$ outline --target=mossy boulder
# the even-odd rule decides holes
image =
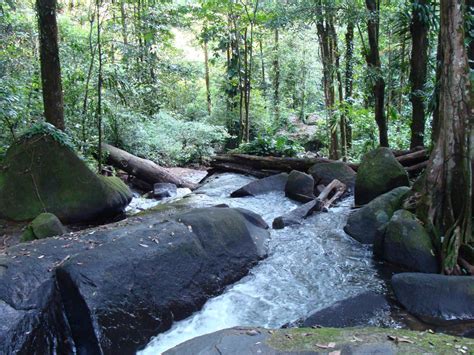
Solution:
[[[345,232],[363,244],[373,244],[376,240],[377,230],[389,222],[394,212],[401,208],[404,198],[410,190],[408,187],[399,187],[376,198],[366,205],[352,213],[349,217],[346,225],[344,228]]]
[[[131,192],[121,180],[115,177],[106,177],[98,176],[88,168],[72,149],[58,142],[47,134],[37,134],[13,144],[7,152],[4,162],[4,167],[0,179],[0,214],[9,219],[17,221],[31,220],[43,212],[49,212],[54,214],[62,221],[66,223],[88,221],[111,217],[123,211],[132,198]]]
[[[292,170],[288,177],[285,188],[285,195],[289,198],[301,202],[305,203],[315,199],[314,192],[314,180],[312,176],[296,170]]]
[[[349,190],[353,190],[355,182],[356,174],[348,165],[342,162],[332,162],[324,163],[320,162],[322,163],[317,163],[310,168],[308,172],[312,176],[314,180],[316,185],[322,184],[323,185],[327,185],[335,179],[339,180],[346,185]]]
[[[428,233],[414,215],[408,211],[404,210],[398,210],[393,215],[386,227],[383,239],[383,256],[384,260],[402,267],[411,271],[430,273],[437,273],[439,268],[438,263],[430,237]]]
[[[358,206],[366,204],[375,198],[400,186],[409,186],[409,180],[407,172],[397,160],[390,149],[381,147],[365,154],[358,169],[355,186],[355,202]]]
[[[419,332],[400,329],[388,329],[371,327],[367,328],[317,328],[277,329],[273,330],[260,328],[253,328],[237,327],[219,331],[191,339],[165,352],[164,355],[203,354],[264,354],[268,355],[299,354],[399,354],[446,354],[463,353],[470,354],[474,348],[474,340],[427,332]]]
[[[65,228],[61,222],[54,214],[48,213],[42,213],[34,219],[31,223],[26,229],[21,238],[21,242],[25,242],[37,239],[41,239],[61,235],[67,232],[66,228]]]

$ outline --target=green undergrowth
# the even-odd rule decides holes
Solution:
[[[441,334],[436,334],[428,332],[421,332],[399,329],[371,328],[320,328],[316,329],[308,328],[296,328],[298,329],[279,330],[274,332],[266,343],[276,349],[284,351],[336,351],[348,346],[355,346],[365,344],[375,344],[390,343],[395,346],[398,354],[417,354],[421,353],[440,354],[474,354],[474,339],[457,337]],[[324,347],[328,344],[332,345],[325,350]]]

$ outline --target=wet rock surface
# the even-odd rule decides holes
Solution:
[[[10,248],[0,258],[0,352],[51,353],[55,348],[58,353],[72,353],[73,346],[81,353],[111,353],[132,354],[153,335],[168,328],[173,320],[184,318],[200,308],[208,298],[220,292],[226,285],[239,279],[265,254],[266,224],[255,215],[228,208],[208,208],[193,210],[165,221],[148,216],[140,222],[40,240]]]
[[[429,322],[440,322],[452,320],[474,321],[474,276],[449,276],[437,274],[413,273],[403,273],[392,276],[392,286],[397,299],[409,312]]]
[[[273,191],[284,191],[288,178],[288,173],[280,173],[282,174],[273,175],[268,177],[253,181],[240,188],[236,190],[231,193],[231,197],[235,197],[254,196],[261,195]]]
[[[329,162],[327,163],[318,163],[313,166],[309,169],[308,173],[313,176],[316,185],[322,184],[323,185],[327,185],[336,179],[343,183],[348,187],[348,191],[353,191],[355,183],[356,173],[346,164],[342,162]]]
[[[378,229],[388,223],[394,212],[400,208],[403,202],[404,197],[409,191],[409,187],[399,187],[376,198],[365,206],[351,213],[344,229],[346,233],[363,244],[373,244],[375,240]]]
[[[314,193],[314,189],[315,185],[314,180],[312,176],[299,171],[294,170],[288,175],[288,180],[285,187],[285,195],[289,198],[304,203],[309,202],[315,198]]]
[[[328,307],[314,313],[303,322],[303,327],[321,326],[326,327],[333,327],[338,328],[360,326],[365,326],[369,325],[371,320],[375,318],[379,313],[390,311],[390,306],[384,295],[369,291],[361,294],[338,302]]]

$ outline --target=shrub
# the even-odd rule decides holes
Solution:
[[[257,155],[264,156],[278,156],[293,157],[300,153],[304,152],[304,148],[297,142],[290,139],[284,136],[273,137],[267,135],[259,136],[253,141],[249,143],[245,143],[240,145],[240,147],[233,151],[241,153]]]

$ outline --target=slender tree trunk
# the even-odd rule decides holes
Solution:
[[[400,113],[402,112],[403,104],[403,92],[405,84],[405,80],[406,52],[406,42],[405,38],[402,38],[401,49],[400,73],[400,79],[398,95],[398,112]]]
[[[206,92],[207,106],[209,116],[211,114],[212,104],[211,100],[210,83],[210,72],[209,67],[208,48],[208,44],[206,39],[203,44],[204,48],[204,52],[205,70],[205,74]]]
[[[412,13],[412,19],[410,29],[412,40],[412,50],[410,62],[410,71],[411,93],[410,100],[412,104],[411,139],[411,148],[418,146],[424,146],[425,116],[425,109],[424,105],[423,92],[426,82],[428,59],[428,47],[429,41],[428,37],[429,29],[429,25],[425,17],[423,9],[428,5],[427,0],[413,0]]]
[[[343,82],[342,80],[340,64],[340,55],[338,47],[338,42],[336,30],[333,22],[331,20],[330,25],[330,29],[332,41],[334,64],[334,68],[336,75],[338,86],[338,96],[340,111],[340,120],[339,124],[340,130],[341,154],[344,161],[348,160],[347,159],[347,147],[346,116],[344,110],[342,109],[344,102]]]
[[[120,0],[120,7],[122,31],[122,35],[124,44],[126,45],[128,44],[127,27],[126,13],[125,6],[125,0]]]
[[[439,109],[438,125],[439,129],[426,171],[426,178],[421,207],[418,212],[425,224],[433,229],[434,235],[438,236],[442,245],[441,249],[442,269],[446,274],[459,273],[458,258],[458,253],[460,246],[473,240],[471,229],[472,198],[472,190],[470,144],[471,125],[470,86],[464,29],[464,15],[462,9],[462,0],[441,0],[440,12],[441,16],[440,37],[442,60],[439,88]]]
[[[87,109],[89,90],[89,86],[92,74],[95,59],[95,55],[96,51],[93,47],[92,41],[93,29],[95,15],[94,13],[90,20],[90,27],[89,38],[88,38],[90,54],[91,58],[87,74],[84,97],[83,101],[82,114],[82,141],[85,147],[86,139],[87,141],[86,126]]]
[[[349,21],[345,38],[346,45],[345,72],[345,101],[346,105],[352,106],[353,86],[353,69],[354,33],[354,23]],[[346,118],[346,135],[347,147],[349,150],[352,146],[352,128],[350,120]]]
[[[266,99],[267,93],[267,87],[265,69],[265,64],[263,50],[263,46],[262,39],[260,39],[259,42],[260,57],[261,65],[261,88],[263,92],[263,95]]]
[[[370,13],[370,16],[367,25],[368,30],[369,46],[370,50],[366,58],[368,66],[376,77],[373,87],[373,92],[375,103],[375,120],[379,129],[379,144],[384,147],[389,147],[388,138],[388,129],[387,120],[385,114],[384,95],[385,97],[385,82],[381,70],[381,65],[379,49],[379,0],[366,0],[366,6]]]
[[[96,0],[97,25],[97,39],[98,61],[98,65],[97,98],[96,118],[97,122],[98,132],[98,171],[100,175],[102,168],[102,87],[103,83],[102,70],[102,56],[101,33],[100,14],[101,0]]]
[[[273,64],[274,78],[274,82],[273,86],[274,92],[273,98],[274,104],[274,114],[275,122],[280,122],[280,89],[279,91],[280,85],[280,76],[279,53],[279,32],[278,28],[274,30],[274,33]]]
[[[61,72],[59,55],[58,36],[58,30],[56,18],[56,0],[37,0],[36,4],[38,16],[39,37],[40,47],[40,55],[41,77],[45,120],[59,129],[63,130],[65,128],[64,117],[63,92],[62,91]]]

